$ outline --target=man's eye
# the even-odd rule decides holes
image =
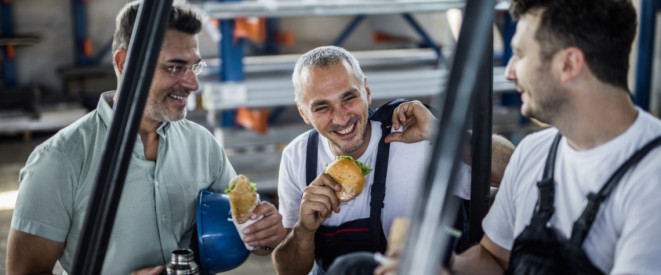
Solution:
[[[328,109],[328,107],[324,106],[322,107],[318,107],[313,109],[313,112],[320,112],[324,111]]]
[[[344,101],[349,101],[355,99],[356,97],[355,95],[351,95],[346,97],[345,96]]]
[[[170,66],[169,69],[170,71],[175,72],[183,70],[184,66],[178,65],[172,65],[174,66]]]

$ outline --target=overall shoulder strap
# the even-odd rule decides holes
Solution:
[[[388,166],[390,144],[385,142],[385,136],[390,133],[390,129],[386,124],[382,123],[381,125],[382,135],[378,145],[377,156],[374,172],[374,180],[371,191],[370,212],[370,228],[373,228],[372,233],[378,244],[385,251],[386,244],[385,235],[383,235],[381,217],[382,210],[384,206],[384,202],[386,187],[386,181]]]
[[[558,132],[553,141],[546,160],[542,180],[537,182],[538,190],[538,200],[535,209],[535,214],[532,218],[539,217],[544,224],[550,219],[554,212],[554,166],[557,153],[557,149],[561,139],[562,135]]]
[[[306,186],[310,184],[317,176],[317,161],[319,133],[314,129],[309,131],[307,146],[306,149]]]
[[[587,196],[588,201],[585,209],[573,226],[570,242],[572,245],[581,246],[587,235],[595,219],[601,204],[612,192],[629,169],[636,164],[648,154],[653,149],[661,144],[661,135],[648,143],[637,151],[614,172],[597,194],[591,193]]]
[[[379,107],[375,110],[372,110],[369,115],[370,120],[379,121],[383,124],[390,125],[392,116],[396,107],[403,103],[412,101],[408,99],[399,98],[394,100],[390,101]]]

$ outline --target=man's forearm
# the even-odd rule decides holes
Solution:
[[[479,244],[472,247],[463,253],[454,257],[452,265],[452,274],[503,274],[504,268],[500,262],[486,249],[480,244]]]
[[[306,232],[296,225],[289,233],[285,239],[274,251],[272,257],[274,264],[278,274],[307,274],[312,269],[314,261],[314,232]]]

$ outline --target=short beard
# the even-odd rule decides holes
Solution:
[[[331,140],[335,145],[343,154],[348,155],[359,150],[363,145],[365,141],[361,136],[361,142],[355,146],[351,147],[344,147],[337,143]]]
[[[339,144],[333,140],[329,139],[342,153],[347,155],[352,153],[361,149],[365,142],[365,134],[369,127],[365,127],[365,128],[362,132],[360,137],[359,135],[360,143],[354,146],[350,147],[344,147]],[[357,122],[361,119],[358,117],[352,117],[347,124],[348,125],[353,124],[357,124]],[[340,126],[336,127],[334,126],[329,129],[330,133],[331,132],[347,127],[345,126]],[[354,126],[358,128],[358,125]],[[367,122],[369,123],[369,119]]]
[[[550,75],[550,62],[544,62],[544,64],[540,65],[537,72],[539,76],[543,76],[539,79],[537,87],[543,87],[545,93],[537,93],[536,108],[535,109],[531,109],[524,115],[530,118],[533,118],[543,123],[549,124],[553,124],[554,118],[563,113],[568,103],[568,97],[566,91],[559,86],[558,83],[553,82]],[[544,76],[548,74],[548,78]]]
[[[167,108],[165,104],[162,100],[150,103],[148,98],[148,101],[145,107],[144,114],[143,116],[152,120],[162,122],[171,122],[180,120],[185,118],[187,114],[187,110],[185,106],[181,112],[170,113]],[[172,94],[172,91],[169,93],[167,94]]]

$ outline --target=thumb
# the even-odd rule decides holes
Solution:
[[[165,268],[164,269],[162,265],[158,265],[160,266],[154,267],[151,271],[152,273],[150,274],[158,275],[162,273]]]
[[[163,266],[156,266],[154,267],[146,268],[136,271],[132,272],[131,275],[158,275],[162,273],[164,268]]]
[[[157,266],[149,270],[147,274],[154,275],[158,275],[162,273],[164,269],[164,267],[162,266]]]
[[[384,140],[385,143],[396,142],[401,142],[403,139],[403,132],[394,132],[387,135]]]

